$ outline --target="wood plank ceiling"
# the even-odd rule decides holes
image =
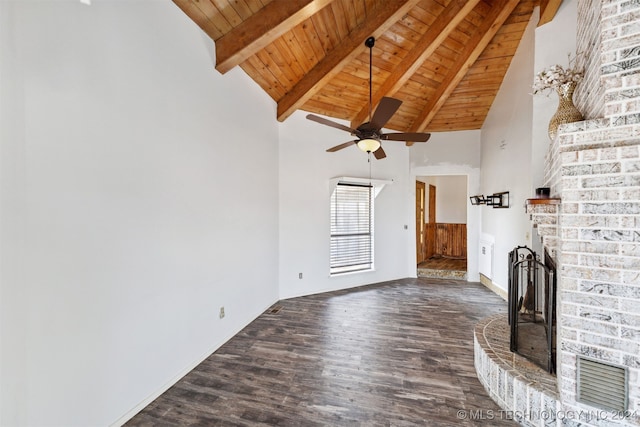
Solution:
[[[540,25],[552,19],[562,0],[172,0],[215,41],[216,69],[222,74],[239,65],[277,104],[277,119],[283,121],[298,109],[348,121],[354,128],[369,119],[369,49],[363,44],[367,37],[374,35],[372,88],[374,108],[384,95],[400,99],[403,103],[385,127],[399,132],[423,132],[480,129],[505,75],[535,6],[540,6]]]

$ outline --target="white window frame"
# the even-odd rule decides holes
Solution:
[[[345,177],[331,179],[330,213],[334,217],[330,219],[330,255],[329,263],[330,277],[350,273],[357,273],[375,270],[375,239],[374,200],[385,185],[392,181]],[[341,190],[362,188],[369,191],[369,207],[367,212],[366,202],[363,206],[361,200],[349,206],[345,206],[348,213],[342,212],[342,215],[360,215],[358,219],[352,218],[351,222],[346,218],[335,218],[335,215],[341,215],[341,213],[335,210],[336,197],[339,185],[344,185]],[[336,241],[348,239],[349,234],[352,238],[351,242],[342,246],[343,253],[336,256],[337,247]],[[369,246],[363,250],[357,246],[362,245],[363,241]],[[360,252],[361,257],[350,257],[355,252]],[[370,257],[366,256],[368,251]],[[367,224],[367,215],[369,219]]]

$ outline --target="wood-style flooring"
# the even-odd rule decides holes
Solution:
[[[515,426],[486,393],[476,376],[473,351],[473,326],[480,318],[506,311],[506,302],[480,284],[460,281],[417,278],[388,282],[358,288],[279,301],[132,419],[128,426],[414,426],[470,426],[474,425]]]
[[[440,270],[463,271],[467,271],[467,259],[465,258],[432,257],[418,264],[418,268],[427,269]]]

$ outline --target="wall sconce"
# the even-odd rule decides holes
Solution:
[[[493,193],[495,194],[485,196],[483,195],[476,195],[470,197],[470,201],[472,205],[484,205],[491,206],[494,208],[509,208],[509,192],[508,192]]]

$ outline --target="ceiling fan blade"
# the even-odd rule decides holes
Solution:
[[[399,100],[394,98],[387,97],[383,97],[380,102],[373,115],[371,119],[371,123],[377,131],[382,128],[396,112],[402,103],[403,102]]]
[[[333,121],[324,118],[313,114],[309,114],[305,117],[308,119],[331,127],[346,131],[354,135],[358,135],[358,131],[349,127]]]
[[[381,135],[381,140],[403,141],[420,142],[424,142],[428,141],[431,135],[430,133],[390,133]]]
[[[374,154],[375,158],[379,160],[385,158],[386,156],[386,154],[383,149],[381,145],[373,154]]]
[[[325,151],[329,152],[333,152],[349,147],[349,146],[358,142],[358,140],[352,140],[354,141],[349,141],[330,148]]]

